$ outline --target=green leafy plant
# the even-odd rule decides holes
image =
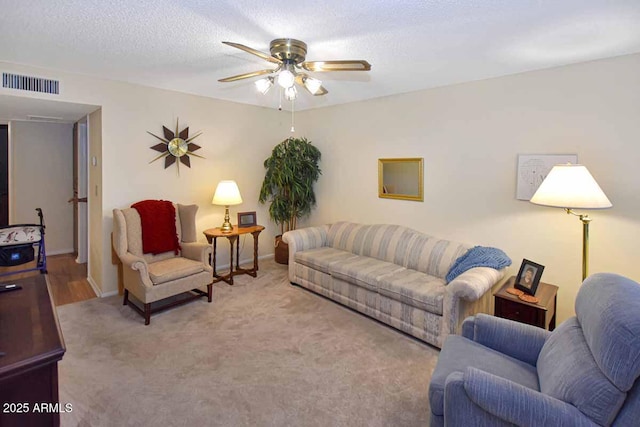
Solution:
[[[272,220],[280,225],[281,233],[296,228],[298,218],[308,215],[316,202],[313,186],[321,174],[319,163],[321,156],[320,151],[305,138],[288,138],[275,146],[270,157],[265,160],[264,165],[266,172],[262,185],[259,198],[260,203],[270,202],[269,212]]]

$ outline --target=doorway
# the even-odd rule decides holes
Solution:
[[[74,206],[74,253],[77,263],[82,264],[87,263],[88,257],[88,200],[87,196],[88,182],[88,147],[87,118],[85,117],[74,124],[73,135],[73,154],[74,158],[73,163],[73,197],[69,200]]]
[[[9,218],[8,177],[8,125],[0,125],[0,227],[8,225]]]

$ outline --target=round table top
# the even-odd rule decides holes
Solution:
[[[215,237],[228,237],[257,232],[261,232],[265,227],[261,225],[257,225],[248,227],[239,227],[235,224],[232,231],[228,232],[224,232],[218,227],[205,230],[203,233],[207,238],[210,243],[211,239]]]

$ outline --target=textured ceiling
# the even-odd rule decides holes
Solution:
[[[296,110],[320,107],[561,65],[632,53],[640,51],[640,0],[351,0],[298,1],[286,0],[148,0],[137,2],[126,0],[3,0],[0,21],[0,60],[91,75],[244,103],[272,107],[278,105],[278,90],[272,90],[266,97],[258,93],[251,83],[257,78],[230,83],[218,83],[219,78],[272,67],[262,59],[225,45],[220,41],[234,41],[268,53],[271,39],[284,37],[301,39],[308,44],[307,60],[366,59],[373,65],[370,72],[315,73],[330,93],[322,97],[313,97],[304,91],[296,102]]]

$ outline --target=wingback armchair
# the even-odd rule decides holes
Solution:
[[[616,274],[602,273],[589,276],[582,285],[575,303],[576,316],[567,320],[552,332],[531,326],[482,314],[466,319],[462,327],[462,336],[449,336],[445,342],[430,383],[429,396],[431,411],[431,427],[446,426],[619,426],[637,425],[640,416],[640,284]]]
[[[149,325],[151,314],[169,307],[188,302],[199,297],[208,297],[208,302],[212,302],[212,269],[209,263],[209,256],[211,252],[211,246],[205,243],[196,242],[195,219],[196,206],[174,205],[176,214],[176,230],[180,247],[179,252],[169,251],[155,255],[143,253],[141,217],[135,208],[113,209],[113,242],[114,248],[123,265],[124,306],[128,304],[145,319],[145,325]],[[129,299],[130,293],[142,304],[142,308]],[[184,293],[188,293],[163,302],[159,301]]]

